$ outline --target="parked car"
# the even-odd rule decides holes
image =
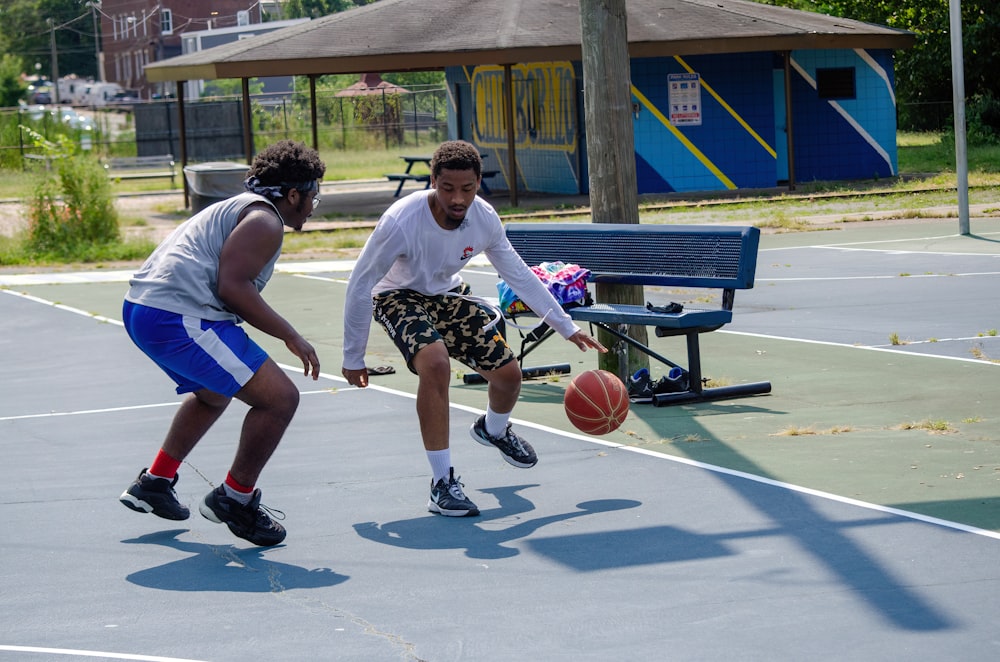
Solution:
[[[47,105],[52,103],[53,99],[51,89],[47,88],[42,88],[34,90],[29,90],[28,101],[30,104],[41,105]]]
[[[135,103],[140,101],[139,94],[136,90],[125,89],[115,94],[108,102],[108,107],[125,112],[131,111]]]

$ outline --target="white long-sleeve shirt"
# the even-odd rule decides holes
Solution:
[[[429,196],[433,189],[413,193],[399,200],[386,210],[361,252],[347,286],[344,316],[344,369],[363,369],[373,307],[372,296],[388,290],[409,289],[427,295],[441,295],[460,285],[462,280],[458,274],[473,256],[484,253],[501,276],[528,307],[565,339],[580,330],[512,247],[504,232],[501,220],[491,205],[477,196],[467,211],[466,219],[458,229],[446,230],[436,222],[430,209]]]

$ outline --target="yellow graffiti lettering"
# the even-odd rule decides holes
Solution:
[[[543,149],[573,152],[577,147],[576,78],[572,65],[568,62],[522,64],[512,67],[515,139],[515,145],[522,148]],[[477,143],[484,147],[503,148],[507,146],[506,124],[504,113],[504,70],[496,66],[484,66],[473,69],[471,91],[475,110],[473,129]]]

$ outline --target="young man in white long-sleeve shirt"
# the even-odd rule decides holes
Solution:
[[[479,509],[466,497],[452,466],[449,441],[449,410],[450,358],[455,358],[481,374],[488,383],[488,408],[469,431],[480,444],[496,446],[511,465],[527,469],[538,462],[531,445],[511,430],[509,419],[520,392],[522,374],[515,356],[493,324],[491,315],[474,301],[464,298],[464,285],[458,273],[472,257],[484,252],[499,274],[538,316],[583,352],[588,348],[607,351],[597,340],[580,330],[510,245],[495,209],[478,196],[482,169],[480,154],[470,142],[449,140],[436,149],[431,162],[431,188],[400,199],[384,213],[360,255],[346,292],[343,376],[354,386],[365,387],[368,383],[365,355],[372,315],[382,325],[402,353],[409,369],[419,376],[416,405],[422,440],[432,471],[429,511],[449,516],[479,515]]]

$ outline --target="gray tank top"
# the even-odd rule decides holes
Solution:
[[[214,321],[232,320],[238,323],[243,320],[227,309],[218,296],[218,276],[220,255],[224,243],[238,224],[242,212],[251,204],[263,202],[274,208],[274,204],[262,196],[251,193],[243,193],[208,207],[178,226],[154,251],[132,278],[125,299],[137,304]],[[271,277],[275,264],[281,252],[280,246],[255,279],[255,287],[260,293]]]

